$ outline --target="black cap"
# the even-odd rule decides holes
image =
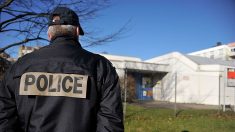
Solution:
[[[72,10],[66,7],[57,7],[50,13],[49,17],[49,21],[48,25],[50,26],[53,25],[73,25],[79,27],[79,31],[80,33],[78,34],[83,35],[84,35],[84,32],[81,26],[80,27],[79,19],[78,15]],[[54,20],[52,19],[56,16],[59,16],[59,20]]]

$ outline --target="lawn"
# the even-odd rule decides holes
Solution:
[[[128,104],[130,105],[127,105],[127,111],[125,119],[125,132],[235,132],[235,113],[230,111],[224,113],[220,113],[216,110],[178,110],[178,115],[176,118],[174,115],[174,110],[170,109],[147,108],[142,107]]]

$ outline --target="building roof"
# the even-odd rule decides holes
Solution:
[[[136,57],[122,56],[117,55],[105,54],[99,54],[110,60],[123,61],[135,61],[140,62],[141,60],[141,59]]]
[[[222,49],[229,49],[229,46],[227,45],[221,45],[213,47],[212,47],[205,49],[201,49],[203,50],[195,51],[187,54],[192,55],[196,55],[204,53],[208,53],[208,52],[217,50]]]
[[[171,63],[169,59],[170,58],[177,58],[177,59],[182,61],[187,62],[187,64],[191,66],[195,64],[198,65],[219,65],[235,67],[235,60],[231,60],[229,61],[217,59],[212,59],[204,57],[202,57],[191,55],[184,54],[177,52],[171,52],[173,53],[166,54],[162,56],[159,56],[145,61],[147,62],[158,63],[162,63],[163,60],[165,64],[169,64]]]
[[[204,57],[195,56],[191,55],[183,55],[192,61],[200,65],[220,65],[229,66],[233,66],[234,68],[235,64],[235,60],[228,61],[217,59],[212,59]]]

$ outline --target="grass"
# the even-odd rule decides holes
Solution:
[[[130,105],[127,105],[127,111],[125,119],[125,132],[235,132],[235,113],[230,111],[231,112],[220,113],[216,110],[179,110],[178,113],[179,113],[177,117],[174,116],[174,110],[170,109],[147,108],[142,107],[128,104]]]

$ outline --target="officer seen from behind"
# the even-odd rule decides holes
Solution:
[[[48,36],[50,41],[50,45],[44,47],[37,51],[26,55],[21,58],[6,72],[3,80],[0,86],[0,132],[123,132],[122,105],[120,94],[120,89],[117,75],[115,69],[108,60],[101,56],[87,51],[82,48],[78,40],[78,35],[85,35],[79,23],[79,19],[76,13],[70,9],[65,7],[58,7],[49,15],[49,21]]]

